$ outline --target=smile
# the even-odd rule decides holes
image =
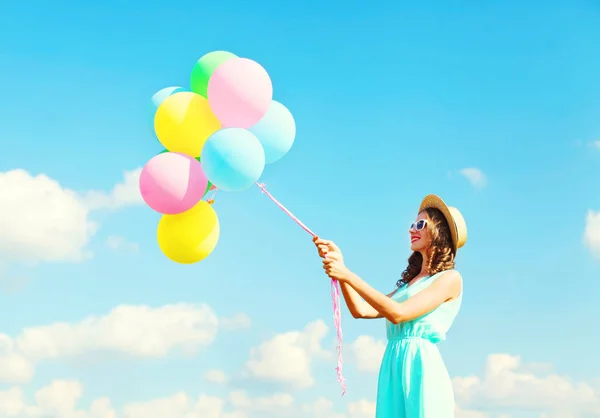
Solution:
[[[419,237],[415,237],[417,236],[411,238],[411,243],[413,243],[419,240],[421,238]]]

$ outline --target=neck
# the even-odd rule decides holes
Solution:
[[[426,253],[422,252],[419,253],[422,255],[422,261],[423,259],[421,270],[419,275],[424,276],[425,276],[429,275],[428,264],[428,257]]]

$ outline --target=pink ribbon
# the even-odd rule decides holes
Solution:
[[[337,380],[342,389],[342,396],[346,395],[346,388],[345,379],[343,376],[343,362],[342,349],[343,335],[341,326],[340,293],[339,283],[335,279],[331,279],[331,294],[333,305],[333,312],[334,324],[337,335],[337,365],[336,369],[337,376]],[[283,211],[295,222],[303,229],[312,236],[316,238],[316,234],[312,231],[283,205],[268,192],[264,184],[256,182],[256,184],[261,190],[265,194]]]

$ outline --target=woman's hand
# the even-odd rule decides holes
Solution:
[[[343,282],[348,282],[351,273],[344,263],[341,251],[337,245],[332,242],[315,237],[313,240],[319,252],[319,256],[323,258],[323,267],[326,273],[331,278]]]
[[[314,237],[313,240],[321,258],[325,258],[329,252],[330,253],[335,252],[339,254],[339,259],[343,260],[342,254],[340,248],[334,243],[332,241],[324,240],[318,237]]]

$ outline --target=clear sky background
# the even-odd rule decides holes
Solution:
[[[0,417],[113,418],[373,418],[377,367],[384,345],[384,321],[354,321],[344,310],[345,354],[349,394],[342,399],[335,379],[329,286],[309,237],[255,188],[239,193],[217,193],[215,207],[221,223],[221,240],[211,257],[193,266],[176,265],[161,254],[154,235],[159,216],[141,203],[137,187],[139,168],[162,149],[148,127],[148,100],[159,88],[176,85],[187,87],[194,60],[212,50],[225,49],[263,64],[274,82],[274,98],[290,108],[297,122],[297,140],[287,157],[267,167],[262,178],[272,193],[321,236],[339,243],[349,266],[380,291],[392,291],[409,255],[407,230],[424,195],[435,192],[463,212],[469,227],[469,241],[459,254],[457,266],[464,278],[464,306],[441,349],[455,384],[459,418],[600,417],[600,367],[598,322],[600,311],[600,5],[592,0],[473,2],[323,2],[171,1],[87,2],[4,1],[0,7],[0,278]]]

